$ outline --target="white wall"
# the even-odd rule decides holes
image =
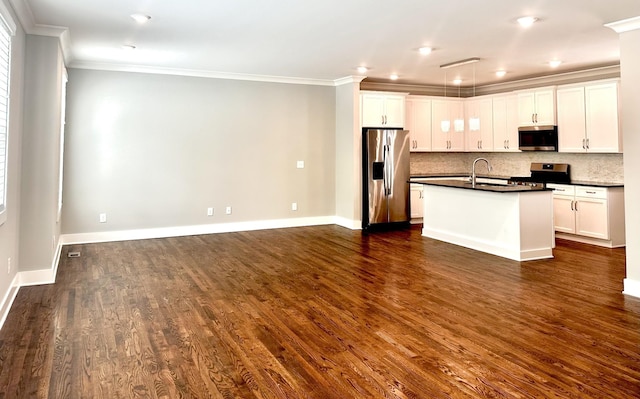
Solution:
[[[626,263],[627,273],[625,281],[625,292],[640,297],[640,144],[640,50],[640,29],[624,33],[620,34],[621,52],[621,86],[623,110],[623,121],[622,125],[625,150],[624,157],[626,221]]]
[[[336,94],[337,113],[336,119],[336,214],[339,224],[349,228],[361,228],[361,150],[360,145],[361,141],[359,109],[359,82],[350,82],[337,87]]]
[[[63,60],[58,38],[33,35],[27,35],[26,40],[25,84],[25,108],[28,112],[24,120],[24,132],[22,146],[21,203],[20,240],[20,271],[49,270],[52,279],[55,267],[53,263],[60,233],[60,224],[57,219],[59,154],[60,141],[62,76],[64,67]]]
[[[64,177],[63,234],[74,234],[300,218],[335,216],[335,87],[315,86],[75,69],[69,69]],[[107,223],[99,223],[99,213],[107,213]],[[212,218],[205,215],[208,207],[215,208]],[[304,169],[296,169],[297,160],[305,161]],[[232,206],[232,215],[225,215],[224,208]],[[292,202],[298,203],[298,211],[291,211]]]
[[[20,208],[21,199],[20,193],[21,156],[23,121],[23,91],[24,79],[23,74],[25,59],[25,34],[14,14],[13,18],[17,25],[17,31],[12,40],[11,69],[11,89],[9,105],[10,110],[9,121],[9,135],[7,175],[7,221],[0,228],[0,327],[16,290],[12,285],[20,264],[18,234],[19,236]],[[11,272],[7,274],[7,261],[11,257],[12,268]],[[11,10],[7,1],[2,0],[6,7]]]

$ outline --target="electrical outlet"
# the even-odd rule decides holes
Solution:
[[[12,273],[11,272],[11,258],[9,257],[7,262],[8,266],[8,274]]]
[[[227,206],[225,211],[226,215],[231,215],[232,213],[232,208],[231,206]]]
[[[99,222],[102,223],[106,223],[107,221],[107,214],[105,213],[100,213],[99,216]]]
[[[213,216],[214,212],[214,209],[212,207],[208,207],[210,208],[207,208],[207,216]]]
[[[291,210],[293,211],[297,211],[297,203],[295,202],[294,201],[291,205]]]

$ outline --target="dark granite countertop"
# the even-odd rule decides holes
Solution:
[[[577,181],[573,180],[568,184],[571,185],[576,185],[585,186],[598,187],[611,188],[620,187],[624,187],[623,183],[606,182],[584,181]],[[568,183],[558,183],[561,184],[566,184]]]
[[[449,178],[470,177],[469,173],[434,173],[432,174],[428,174],[412,175],[410,178],[412,183],[425,183],[421,181],[416,181],[417,179],[438,178]],[[573,180],[568,183],[557,183],[559,184],[576,185],[596,187],[611,188],[624,187],[623,183],[596,181],[587,181]],[[507,180],[511,178],[511,176],[490,175],[482,174],[478,174],[477,177],[486,179],[488,178],[492,179]]]
[[[414,183],[418,184],[466,189],[478,191],[486,191],[500,193],[512,193],[516,192],[519,193],[528,192],[551,191],[551,189],[540,187],[535,187],[520,185],[503,185],[499,184],[477,183],[474,188],[470,182],[458,180],[434,180],[432,181],[414,181]]]

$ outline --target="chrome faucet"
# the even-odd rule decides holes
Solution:
[[[491,172],[492,168],[488,160],[484,158],[478,158],[473,161],[471,179],[472,187],[476,187],[476,163],[479,161],[483,161],[486,163],[488,171]]]

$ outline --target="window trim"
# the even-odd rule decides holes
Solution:
[[[9,132],[10,110],[11,62],[12,37],[16,34],[16,25],[9,11],[3,2],[0,1],[0,29],[6,32],[8,39],[6,74],[7,85],[6,100],[6,111],[5,130],[3,134],[4,146],[4,153],[0,158],[3,158],[2,173],[2,181],[0,187],[2,187],[0,194],[0,226],[6,222],[7,218],[8,165],[9,151]]]

